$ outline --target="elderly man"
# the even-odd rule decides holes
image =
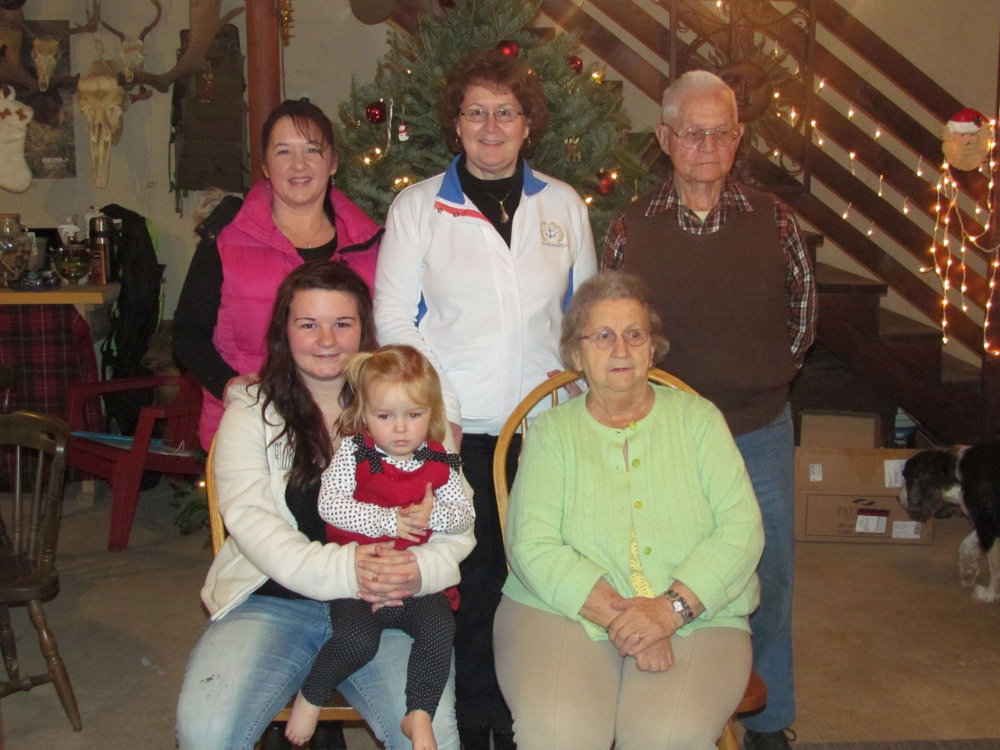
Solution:
[[[742,131],[733,92],[721,79],[703,70],[685,73],[663,93],[663,124],[656,129],[659,143],[673,163],[673,176],[657,189],[636,201],[611,224],[601,259],[603,271],[625,270],[642,276],[654,292],[654,300],[672,349],[659,364],[689,383],[721,408],[745,461],[764,519],[766,546],[758,570],[762,593],[761,606],[751,618],[755,667],[768,685],[768,705],[762,713],[746,719],[745,750],[789,748],[785,730],[795,718],[792,660],[794,445],[788,400],[790,384],[814,338],[816,301],[812,270],[795,220],[787,206],[772,196],[736,183],[730,173]]]

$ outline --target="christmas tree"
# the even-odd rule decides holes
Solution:
[[[539,11],[541,0],[454,0],[433,12],[428,7],[420,16],[417,29],[410,35],[390,34],[388,53],[379,62],[373,83],[353,86],[350,100],[341,105],[338,138],[340,183],[360,207],[381,223],[396,193],[408,185],[444,171],[453,157],[437,119],[438,98],[451,67],[476,50],[498,47],[508,54],[519,54],[540,79],[550,107],[551,125],[530,159],[533,169],[561,179],[575,187],[590,207],[591,222],[598,246],[613,215],[651,184],[651,176],[639,157],[650,140],[627,138],[630,124],[624,109],[620,88],[604,80],[604,70],[595,64],[586,70],[576,54],[577,36],[528,27]]]

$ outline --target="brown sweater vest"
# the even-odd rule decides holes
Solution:
[[[740,186],[754,210],[746,213],[731,207],[725,226],[715,233],[695,236],[679,228],[676,211],[668,210],[651,217],[644,216],[653,194],[639,198],[625,211],[627,236],[623,270],[639,275],[649,287],[671,349],[658,365],[684,380],[719,407],[734,435],[741,435],[765,426],[775,419],[788,400],[789,385],[796,372],[788,331],[789,305],[786,288],[788,264],[775,223],[774,197]]]

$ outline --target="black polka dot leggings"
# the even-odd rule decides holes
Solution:
[[[384,607],[373,613],[370,604],[359,599],[339,599],[329,602],[333,634],[321,649],[302,687],[303,696],[313,705],[322,706],[329,700],[340,683],[374,658],[379,648],[382,631],[386,629],[402,630],[414,639],[407,668],[406,701],[407,712],[422,710],[434,716],[449,675],[455,626],[448,598],[442,593],[405,599],[401,607]]]

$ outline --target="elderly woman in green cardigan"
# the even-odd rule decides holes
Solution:
[[[647,382],[648,369],[668,348],[642,282],[624,273],[596,276],[579,287],[562,324],[561,352],[564,363],[583,373],[588,385],[587,394],[541,414],[528,432],[508,512],[506,548],[511,570],[494,624],[499,683],[513,715],[518,750],[607,750],[613,743],[622,750],[712,748],[747,687],[752,661],[748,616],[758,604],[759,590],[755,571],[764,540],[759,510],[744,464],[718,409],[704,398]]]

